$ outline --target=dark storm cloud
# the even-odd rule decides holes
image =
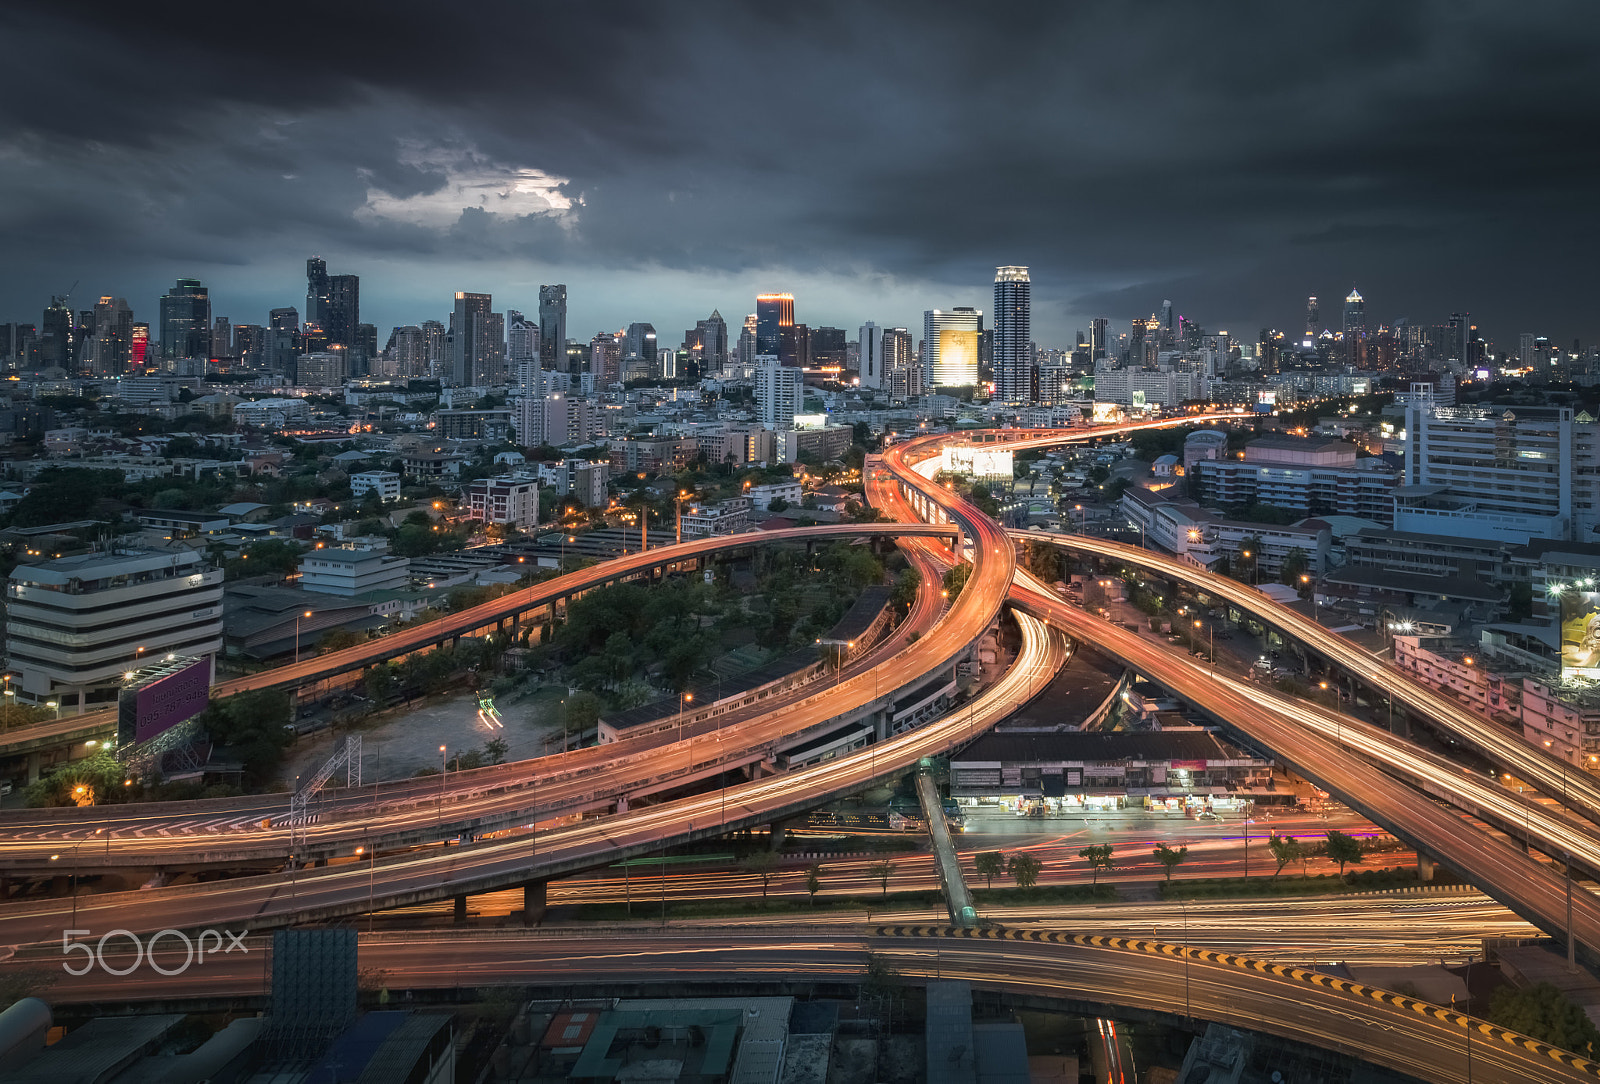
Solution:
[[[363,277],[363,312],[381,324],[435,317],[453,288],[493,288],[515,306],[540,280],[573,282],[574,333],[646,318],[671,335],[715,304],[736,320],[757,285],[796,288],[811,323],[915,322],[925,306],[986,302],[995,263],[1033,265],[1037,338],[1061,345],[1094,314],[1122,323],[1170,298],[1210,327],[1294,326],[1306,293],[1336,296],[1359,284],[1375,317],[1431,322],[1468,308],[1502,341],[1522,329],[1595,338],[1592,180],[1600,163],[1600,107],[1588,73],[1600,25],[1591,4],[1511,5],[1438,3],[1014,4],[1002,9],[930,4],[350,4],[169,9],[145,19],[118,4],[10,7],[0,17],[12,60],[0,73],[1,318],[32,319],[47,295],[82,277],[87,292],[126,293],[144,313],[174,273],[206,277],[236,320],[297,297],[299,262],[313,250]]]

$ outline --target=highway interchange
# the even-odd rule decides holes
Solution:
[[[462,846],[430,847],[381,859],[136,893],[15,901],[3,912],[3,941],[18,945],[56,941],[62,928],[147,931],[205,925],[244,929],[344,916],[547,880],[680,842],[780,820],[956,746],[1031,698],[1065,658],[1068,637],[1086,639],[1272,750],[1378,823],[1458,869],[1514,910],[1554,934],[1564,929],[1565,882],[1541,863],[1431,801],[1374,763],[1395,759],[1397,748],[1347,720],[1328,738],[1326,714],[1245,688],[1071,606],[1016,572],[1014,539],[967,503],[911,468],[952,437],[917,439],[888,449],[868,490],[873,503],[901,519],[909,496],[917,507],[960,528],[959,555],[973,563],[967,586],[931,630],[879,662],[784,711],[793,726],[811,726],[881,697],[885,675],[930,674],[964,656],[1010,598],[1024,640],[1016,664],[968,708],[825,764],[579,823]],[[1149,949],[1075,944],[1067,967],[1062,944],[998,940],[951,943],[937,949],[936,969],[992,986],[1061,992],[1090,974],[1137,974],[1138,981],[1113,983],[1101,976],[1098,997],[1172,1011],[1181,964],[1187,1001],[1196,1014],[1330,1045],[1364,1049],[1373,1059],[1436,1080],[1465,1079],[1443,1057],[1419,1073],[1418,1052],[1467,1037],[1461,1023],[1297,979],[1269,981],[1249,968]],[[1586,819],[1600,813],[1600,788],[1566,779],[1552,759],[1295,614],[1266,612],[1259,592],[1136,549],[1074,536],[1064,542],[1081,553],[1116,560],[1177,580],[1252,612],[1421,714],[1454,730],[1557,800],[1564,782],[1569,806]],[[860,972],[863,944],[915,972],[934,931],[881,930],[836,941],[784,936],[760,945],[668,947],[656,967],[678,959],[688,973],[756,974],[763,966],[790,978],[809,969]],[[1545,1079],[1589,1079],[1591,1070],[1505,1042],[1484,1038],[1475,1063],[1479,1079],[1520,1079],[1536,1063]],[[721,774],[727,735],[715,732],[670,743],[648,755],[658,766],[676,760],[685,776]],[[1522,810],[1529,826],[1588,858],[1594,847],[1569,815],[1547,814],[1542,806]],[[1582,945],[1600,945],[1600,905],[1581,887],[1574,895],[1572,924]],[[386,935],[372,948],[425,971],[422,935]],[[936,558],[953,556],[928,538],[903,541],[924,571],[924,596],[932,591]],[[1128,427],[1030,436],[1012,443],[1017,449],[1115,435]],[[470,611],[457,617],[461,636],[498,623],[508,614]],[[540,804],[564,784],[541,771],[524,773]],[[483,961],[509,982],[520,973],[504,945],[499,963],[489,951]],[[539,586],[551,606],[574,589],[558,579]],[[651,550],[633,571],[602,565],[610,574],[644,570],[673,555]],[[1400,770],[1418,780],[1442,768],[1419,759]],[[413,633],[421,639],[407,651],[439,642],[436,630]],[[360,668],[335,652],[321,667]],[[135,846],[111,832],[94,847]],[[261,678],[262,685],[312,679],[307,675]],[[91,986],[73,987],[68,999],[94,999]],[[534,938],[516,943],[520,952],[555,941]],[[568,957],[562,966],[579,974],[588,964]],[[608,973],[624,955],[613,948],[603,968]],[[1113,955],[1139,953],[1137,966]]]

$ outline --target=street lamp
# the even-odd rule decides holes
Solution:
[[[296,623],[295,644],[294,661],[297,665],[300,660],[300,647],[301,643],[300,632],[302,619],[309,618],[313,615],[312,611],[307,610],[296,614]]]
[[[441,756],[441,781],[438,798],[436,805],[436,829],[442,825],[442,800],[445,788],[445,780],[448,765],[446,749],[446,745],[440,744],[439,749]]]
[[[1210,643],[1209,657],[1211,677],[1215,677],[1215,625],[1213,621],[1208,630]],[[1193,623],[1194,627],[1198,628],[1202,627],[1202,621],[1196,618]]]
[[[59,719],[59,701],[54,699],[47,701],[46,706],[52,710],[52,719]]]

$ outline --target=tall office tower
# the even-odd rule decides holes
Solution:
[[[806,324],[796,323],[779,329],[779,357],[782,364],[802,368],[810,368],[812,364],[810,329]]]
[[[993,340],[992,351],[997,397],[1004,403],[1032,403],[1036,397],[1031,334],[1031,284],[1028,267],[1023,266],[999,266],[996,270],[992,319]]]
[[[161,350],[163,360],[170,361],[180,359],[205,357],[209,347],[211,324],[208,291],[198,279],[180,278],[159,301]]]
[[[764,423],[782,429],[793,428],[795,415],[803,410],[803,376],[800,367],[784,365],[778,358],[771,355],[763,355],[758,358],[756,370],[755,395],[759,418]]]
[[[1316,295],[1310,295],[1307,300],[1304,343],[1306,348],[1310,348],[1314,343],[1321,330],[1318,301]]]
[[[216,316],[213,321],[211,337],[211,345],[209,353],[211,357],[222,357],[231,356],[233,337],[231,321],[225,316]]]
[[[368,323],[359,323],[356,327],[354,341],[350,347],[352,376],[369,376],[372,361],[378,357],[377,332],[375,325]]]
[[[325,324],[330,284],[325,260],[314,255],[306,262],[307,289],[305,315],[306,324],[321,327]]]
[[[879,389],[883,388],[883,340],[884,330],[871,321],[867,321],[859,330],[857,357],[858,361],[860,386]]]
[[[276,308],[269,311],[268,327],[272,330],[285,330],[298,333],[300,329],[300,324],[298,311],[292,307]]]
[[[266,329],[259,325],[249,324],[234,324],[233,331],[232,355],[238,358],[241,369],[249,371],[260,371],[264,369],[267,356],[267,336]]]
[[[1161,308],[1159,326],[1160,336],[1163,342],[1169,342],[1173,339],[1174,327],[1174,316],[1172,302],[1168,299],[1163,301]]]
[[[1469,362],[1470,347],[1472,336],[1472,328],[1469,313],[1451,313],[1448,322],[1448,340],[1445,347],[1446,360],[1464,364]]]
[[[699,339],[703,363],[703,370],[719,368],[726,364],[728,353],[728,332],[726,322],[715,308],[710,317],[697,322],[696,327]]]
[[[1142,365],[1145,348],[1146,337],[1150,329],[1150,321],[1136,316],[1132,321],[1128,341],[1127,356],[1122,360],[1131,365]],[[1102,355],[1096,353],[1092,331],[1090,343],[1086,347],[1091,368],[1096,366]]]
[[[132,310],[125,299],[102,296],[95,306],[93,328],[93,366],[95,374],[103,376],[121,376],[127,372],[130,364],[132,339]]]
[[[925,311],[922,366],[925,384],[933,386],[974,386],[978,380],[979,338],[982,328],[982,313],[973,307],[957,307],[951,310],[929,310]]]
[[[72,364],[75,349],[73,337],[74,317],[65,297],[53,296],[49,305],[43,313],[39,338],[39,364],[41,368],[66,367]]]
[[[451,356],[450,381],[456,386],[465,387],[486,383],[488,354],[492,347],[489,320],[492,314],[492,295],[457,291],[454,296],[454,305],[450,326]]]
[[[150,339],[150,327],[148,323],[136,322],[131,326],[130,343],[130,372],[141,373],[145,365],[151,360]]]
[[[795,364],[792,357],[783,357],[783,329],[794,327],[794,296],[786,293],[758,294],[756,318],[756,356],[777,356],[783,364]]]
[[[567,289],[565,284],[541,285],[539,289],[539,317],[540,339],[539,355],[544,365],[559,371],[571,371],[567,349]]]
[[[1521,367],[1525,369],[1530,369],[1534,367],[1534,345],[1536,337],[1533,333],[1524,332],[1520,334],[1519,339],[1518,360]]]
[[[360,325],[359,306],[359,275],[336,275],[328,278],[326,302],[320,325],[327,334],[330,343],[359,349],[358,334]]]
[[[1258,338],[1257,351],[1257,367],[1259,372],[1269,375],[1277,373],[1280,367],[1281,336],[1274,330],[1262,327]]]
[[[438,378],[449,367],[450,353],[447,329],[443,323],[433,320],[426,320],[420,326],[424,342],[424,367],[421,375]]]
[[[1109,323],[1109,319],[1104,317],[1098,317],[1092,319],[1089,344],[1091,360],[1098,360],[1106,358],[1108,349],[1107,338]],[[1135,319],[1134,324],[1137,337],[1142,341],[1145,329],[1145,324],[1144,320]]]
[[[905,398],[919,396],[926,392],[923,368],[915,354],[912,335],[907,328],[885,328],[882,332],[883,386],[893,398]]]
[[[809,334],[811,363],[815,366],[828,370],[837,370],[842,375],[845,367],[846,353],[845,333],[843,329],[823,326],[811,329]]]
[[[505,313],[507,330],[507,359],[510,366],[515,369],[530,360],[536,367],[540,362],[540,331],[537,323],[529,320],[519,310],[509,309]]]
[[[634,322],[629,325],[624,338],[623,349],[624,368],[642,368],[649,378],[660,374],[657,365],[658,343],[657,331],[652,324],[645,322]]]
[[[422,328],[416,325],[396,326],[392,331],[384,351],[387,375],[400,378],[412,378],[426,375],[428,365],[426,337]]]
[[[597,387],[605,387],[622,380],[622,345],[615,333],[602,333],[591,340],[589,366]]]
[[[748,367],[754,365],[757,352],[757,314],[749,314],[745,319],[737,344],[736,360],[740,366]]]
[[[1366,336],[1366,322],[1364,300],[1354,287],[1344,301],[1342,330],[1346,359],[1353,364],[1358,364],[1362,358],[1364,341]]]

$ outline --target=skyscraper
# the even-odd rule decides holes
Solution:
[[[936,386],[969,386],[978,382],[979,339],[982,328],[982,312],[972,307],[957,307],[951,310],[929,310],[925,311],[922,366],[925,384]]]
[[[1031,284],[1028,267],[1000,265],[997,269],[994,286],[993,331],[993,368],[995,375],[997,396],[1004,403],[1030,403],[1036,398],[1031,341]]]
[[[705,320],[697,321],[696,327],[701,347],[701,352],[704,365],[702,371],[720,368],[727,362],[728,346],[728,332],[726,323],[718,311],[714,309],[710,317]]]
[[[539,318],[540,340],[539,354],[542,365],[561,371],[569,371],[567,348],[567,289],[565,284],[541,285],[539,291]]]
[[[227,317],[217,316],[213,320],[209,357],[226,357],[231,355],[233,337],[231,321]]]
[[[132,311],[125,298],[104,296],[97,301],[94,311],[92,357],[94,373],[104,376],[119,376],[127,373],[131,358],[132,328]]]
[[[1092,319],[1089,345],[1091,362],[1107,358],[1107,338],[1109,319],[1104,317],[1097,317]],[[1144,329],[1144,321],[1136,319],[1138,337],[1142,340]]]
[[[903,398],[919,396],[925,393],[924,370],[915,357],[911,332],[905,328],[885,328],[882,332],[883,386],[893,398]]]
[[[740,366],[753,366],[755,358],[757,354],[756,341],[757,314],[747,314],[737,344],[737,353],[736,360]]]
[[[656,366],[658,348],[658,336],[653,324],[646,322],[634,322],[629,325],[624,340],[623,348],[624,368],[628,367],[627,362],[637,363],[651,376],[657,375]]]
[[[312,256],[306,262],[307,286],[305,322],[322,328],[325,321],[329,290],[329,278],[325,261],[317,256]]]
[[[1347,360],[1353,364],[1360,362],[1363,350],[1363,341],[1366,336],[1366,323],[1364,298],[1353,288],[1344,301],[1343,314],[1343,342]]]
[[[794,327],[794,295],[784,293],[758,295],[756,318],[756,356],[770,356],[779,357],[783,364],[794,364],[792,357],[783,357],[783,329]]]
[[[590,349],[590,370],[597,388],[611,385],[622,379],[622,345],[616,334],[603,333],[592,338]]]
[[[784,429],[793,428],[795,414],[799,413],[803,404],[803,379],[801,370],[797,367],[785,365],[770,355],[760,355],[756,367],[755,397],[760,419],[763,423]]]
[[[492,295],[457,292],[451,320],[451,382],[457,386],[472,386],[496,382],[503,377],[503,316],[492,312]]]
[[[884,329],[879,328],[873,321],[869,321],[859,329],[858,350],[859,382],[862,387],[878,389],[883,387],[883,369]]]
[[[320,325],[327,335],[330,343],[353,348],[358,347],[358,329],[360,324],[359,305],[359,275],[336,275],[327,278],[327,291]]]
[[[204,358],[209,351],[211,329],[210,308],[207,288],[198,279],[180,278],[159,301],[161,357],[167,361],[190,358]]]
[[[1311,295],[1307,300],[1304,343],[1308,347],[1312,346],[1321,330],[1318,300],[1317,296]]]

